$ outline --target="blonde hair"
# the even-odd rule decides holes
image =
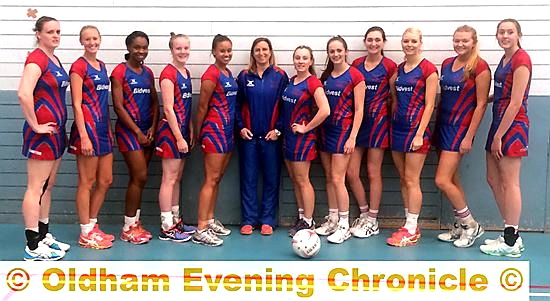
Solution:
[[[473,75],[475,71],[479,57],[479,47],[477,34],[476,30],[472,27],[467,25],[459,26],[455,31],[455,33],[460,32],[466,32],[471,33],[473,42],[474,42],[474,46],[472,50],[465,66],[464,67],[464,71],[463,80],[465,81]]]
[[[170,50],[172,50],[173,46],[173,41],[178,38],[182,38],[189,39],[189,37],[187,35],[183,34],[175,34],[174,32],[170,32],[169,47]]]
[[[101,35],[97,27],[93,25],[86,25],[82,27],[79,33],[79,40],[81,41],[83,36],[83,32],[88,29],[92,29],[96,30],[100,38],[101,38]]]
[[[420,29],[415,27],[410,27],[406,29],[403,34],[402,37],[403,39],[403,37],[406,33],[410,33],[418,35],[420,43],[422,44],[422,37],[423,37],[422,33]],[[419,52],[423,51],[422,50],[420,47]],[[404,56],[404,60],[406,61],[406,56]]]

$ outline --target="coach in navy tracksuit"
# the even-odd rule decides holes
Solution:
[[[275,66],[275,59],[271,42],[266,38],[258,38],[253,42],[250,54],[250,62],[248,68],[240,72],[237,79],[239,90],[237,96],[237,130],[239,130],[240,182],[242,218],[240,232],[244,235],[252,234],[254,227],[261,225],[261,235],[271,235],[276,222],[276,214],[279,200],[278,195],[280,181],[281,159],[281,146],[279,138],[281,127],[279,116],[280,97],[288,82],[288,76],[283,70]],[[262,173],[263,184],[262,201],[259,205],[257,189],[260,172]]]

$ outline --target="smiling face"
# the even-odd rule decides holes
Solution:
[[[460,56],[469,57],[474,49],[476,45],[476,41],[474,39],[472,32],[462,31],[456,31],[453,36],[453,46],[456,53]]]
[[[299,48],[294,52],[293,59],[294,66],[297,72],[308,72],[309,68],[309,67],[313,65],[313,60],[312,56],[310,52],[307,48]]]
[[[215,58],[217,63],[223,65],[228,65],[232,58],[232,43],[229,41],[223,41],[218,43],[212,53]]]
[[[369,55],[377,55],[381,53],[385,45],[384,38],[382,32],[376,30],[368,33],[364,41],[364,43]]]
[[[171,53],[173,57],[174,61],[179,62],[177,63],[185,64],[187,61],[189,57],[190,53],[190,41],[188,38],[184,37],[176,37],[178,38],[174,38],[172,42]]]
[[[88,53],[92,54],[96,54],[99,49],[101,42],[101,37],[97,29],[93,28],[87,28],[83,30],[82,31],[80,35],[80,42],[84,47],[85,52]]]
[[[256,44],[253,49],[253,56],[257,65],[264,65],[269,64],[272,53],[267,42],[263,41],[261,41]]]
[[[519,47],[519,41],[521,37],[521,34],[518,29],[516,25],[512,22],[502,22],[498,27],[496,37],[500,47],[504,49],[514,49],[515,47]]]
[[[329,58],[332,63],[336,65],[345,63],[348,52],[344,45],[341,41],[335,40],[328,44],[327,51]]]
[[[49,21],[44,23],[41,31],[37,31],[35,34],[38,42],[38,45],[47,49],[54,49],[58,47],[60,42],[60,25],[58,21]]]
[[[403,52],[408,56],[418,55],[420,53],[421,49],[422,42],[421,39],[420,34],[419,34],[415,32],[407,31],[403,34],[401,42]]]
[[[139,36],[135,38],[134,38],[131,44],[128,46],[129,58],[128,60],[132,60],[136,62],[141,64],[144,61],[148,54],[148,47],[149,43],[147,41],[144,37]]]

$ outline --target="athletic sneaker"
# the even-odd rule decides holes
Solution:
[[[305,229],[314,229],[315,224],[313,221],[311,226],[303,219],[300,219],[296,225],[296,226],[290,229],[289,232],[289,236],[292,237],[299,231]]]
[[[177,225],[174,225],[174,226],[167,230],[163,230],[161,226],[159,237],[160,240],[164,240],[166,241],[168,240],[176,242],[185,242],[190,240],[191,239],[191,235],[187,233],[181,232]]]
[[[69,244],[58,241],[51,233],[47,233],[42,241],[44,244],[55,250],[67,252],[70,248],[71,247]]]
[[[249,225],[245,225],[240,228],[240,233],[243,235],[251,235],[253,232],[253,226]]]
[[[503,242],[504,242],[504,238],[502,235],[494,239],[486,239],[484,240],[484,244],[487,245],[497,244]],[[525,251],[525,247],[523,243],[522,238],[520,235],[515,242],[519,245],[519,248],[521,252]]]
[[[182,219],[179,219],[179,222],[176,223],[176,225],[179,231],[185,233],[189,234],[193,234],[197,229],[197,227],[190,225],[185,224]]]
[[[325,216],[325,222],[321,224],[318,228],[315,229],[315,231],[318,235],[327,236],[333,234],[338,228],[338,221],[337,219],[333,220],[329,216]]]
[[[338,229],[332,234],[327,237],[327,239],[329,242],[338,244],[342,243],[348,239],[351,235],[349,228],[342,225],[338,225]]]
[[[136,223],[138,231],[143,232],[143,233],[149,240],[152,239],[153,235],[150,232],[143,228],[141,221],[137,220]]]
[[[100,233],[96,231],[96,227],[93,230],[88,233],[88,235],[84,235],[82,232],[80,235],[79,240],[78,242],[81,247],[87,248],[98,249],[98,250],[111,248],[112,246],[112,242],[103,238]]]
[[[510,257],[517,258],[521,256],[521,252],[518,241],[516,239],[516,243],[512,246],[507,245],[504,241],[487,245],[480,246],[480,250],[484,253],[489,255],[498,256],[505,256]]]
[[[481,237],[484,233],[484,231],[482,227],[481,227],[479,223],[476,223],[476,226],[472,228],[468,227],[465,225],[461,225],[462,229],[463,229],[462,232],[461,237],[453,242],[454,246],[462,248],[466,248],[472,246],[477,238]]]
[[[453,242],[460,238],[462,234],[463,230],[463,229],[456,221],[448,232],[441,233],[437,236],[439,240],[446,242]]]
[[[350,231],[351,232],[353,236],[360,238],[367,238],[374,235],[378,235],[380,233],[379,228],[378,222],[377,220],[374,224],[368,221],[364,223],[363,223],[361,227],[352,232]]]
[[[356,218],[353,223],[351,227],[350,228],[350,233],[355,236],[354,232],[357,230],[361,229],[363,226],[367,221],[366,217],[361,217]]]
[[[111,234],[107,234],[102,231],[99,227],[97,223],[96,223],[92,231],[96,231],[99,235],[101,235],[104,240],[106,240],[111,241],[111,242],[115,240],[115,236]]]
[[[392,234],[393,235],[386,240],[387,244],[392,246],[399,247],[403,247],[416,245],[421,236],[420,232],[418,227],[415,234],[410,234],[406,228],[402,227]]]
[[[150,241],[150,239],[143,230],[138,227],[138,223],[130,226],[130,227],[126,232],[123,228],[120,238],[121,240],[132,243],[133,244],[142,244],[146,243]]]
[[[217,235],[222,236],[226,236],[231,234],[231,230],[225,227],[224,226],[219,220],[214,220],[214,222],[209,224],[208,223],[208,228],[212,230]]]
[[[50,248],[49,246],[42,242],[38,242],[38,247],[34,250],[30,250],[28,246],[25,247],[24,256],[24,261],[53,261],[58,260],[64,257],[66,253],[63,251]]]
[[[294,222],[292,226],[291,225],[288,231],[290,237],[293,237],[296,232],[297,232],[295,228],[296,228],[300,220],[301,219],[297,217]]]
[[[223,244],[223,240],[218,237],[217,236],[212,229],[208,228],[201,230],[197,230],[192,236],[192,240],[194,243],[201,244],[208,246],[219,246]]]

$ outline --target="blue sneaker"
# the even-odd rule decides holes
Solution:
[[[183,233],[192,234],[197,230],[197,227],[190,225],[188,225],[184,224],[182,219],[180,219],[176,224],[176,226],[179,231]]]
[[[184,242],[189,241],[192,237],[190,234],[182,232],[177,228],[177,225],[174,225],[173,227],[167,230],[160,229],[159,239],[162,240],[168,240],[176,242]]]
[[[42,242],[38,242],[38,247],[34,250],[30,250],[28,246],[25,247],[24,258],[25,261],[55,261],[60,259],[65,256],[65,252],[61,250],[56,250],[51,248],[47,245]]]

